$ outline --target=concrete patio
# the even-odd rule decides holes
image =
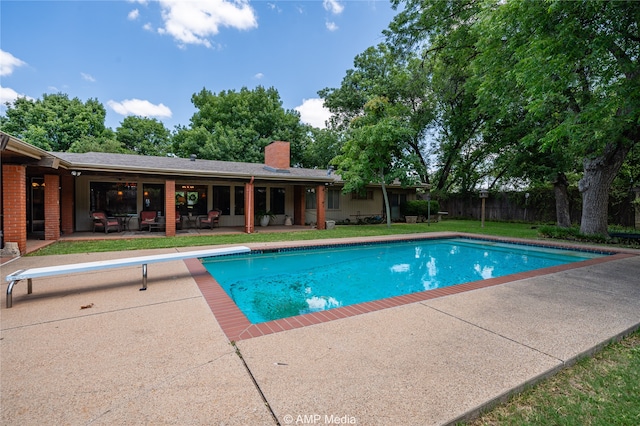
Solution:
[[[640,256],[637,250],[627,250],[608,261],[530,277],[501,284],[238,341],[230,342],[184,260],[150,265],[148,291],[139,292],[141,268],[128,268],[34,280],[34,294],[26,295],[26,283],[19,283],[14,290],[12,309],[6,309],[4,290],[0,302],[1,335],[0,340],[0,423],[7,425],[56,424],[92,424],[271,425],[278,424],[441,425],[457,421],[560,369],[640,327]],[[187,248],[16,258],[1,265],[3,277],[19,269],[206,248]]]

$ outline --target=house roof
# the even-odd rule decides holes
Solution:
[[[251,179],[252,178],[268,180],[306,181],[335,183],[341,179],[335,174],[328,175],[326,170],[300,168],[276,169],[263,164],[225,161],[205,160],[198,159],[194,160],[175,157],[164,157],[106,153],[78,153],[54,152],[53,155],[61,159],[67,167],[83,171],[135,173],[142,174],[160,174],[166,176]]]
[[[235,179],[248,180],[252,178],[263,180],[339,184],[344,184],[340,176],[333,172],[328,175],[327,170],[291,167],[286,169],[278,169],[258,163],[251,163],[197,159],[193,161],[185,158],[90,152],[86,153],[48,152],[20,140],[1,131],[2,141],[2,161],[12,160],[23,163],[27,158],[35,165],[48,168],[74,170],[101,173],[120,173],[202,178]],[[388,187],[401,187],[398,181]],[[374,183],[369,186],[380,186]]]

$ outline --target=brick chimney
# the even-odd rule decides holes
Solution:
[[[274,141],[265,147],[265,165],[277,169],[290,169],[290,143],[283,141]]]

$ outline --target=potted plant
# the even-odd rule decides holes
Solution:
[[[264,227],[268,226],[270,221],[275,218],[275,216],[272,212],[268,211],[258,211],[256,214],[256,218],[260,225]]]

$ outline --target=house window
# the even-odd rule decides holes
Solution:
[[[137,183],[108,182],[90,182],[90,207],[91,211],[104,211],[107,215],[132,214],[137,214]]]
[[[373,200],[373,190],[366,190],[361,193],[359,192],[352,192],[351,195],[351,199],[354,200]]]
[[[406,203],[407,199],[407,195],[406,194],[402,194],[390,193],[389,196],[389,201],[390,207],[398,207],[403,204]]]
[[[285,213],[285,188],[270,188],[270,211],[276,215]]]
[[[164,184],[143,184],[143,210],[148,211],[157,211],[159,216],[164,216],[163,212],[164,212],[165,203],[164,198]]]
[[[336,210],[340,209],[340,199],[341,191],[339,190],[331,189],[327,191],[327,209]]]
[[[316,197],[315,190],[311,188],[307,188],[306,192],[305,201],[305,209],[307,210],[311,210],[316,209]]]
[[[230,215],[230,186],[213,186],[213,209],[220,210],[222,215]]]
[[[201,185],[194,185],[185,184],[176,186],[176,207],[182,216],[190,213],[193,215],[202,215],[207,214],[207,186]]]
[[[234,214],[237,215],[244,215],[245,204],[244,193],[244,186],[235,186],[234,189],[235,202],[234,209]]]
[[[267,212],[267,192],[266,187],[254,187],[254,200],[255,212]]]

